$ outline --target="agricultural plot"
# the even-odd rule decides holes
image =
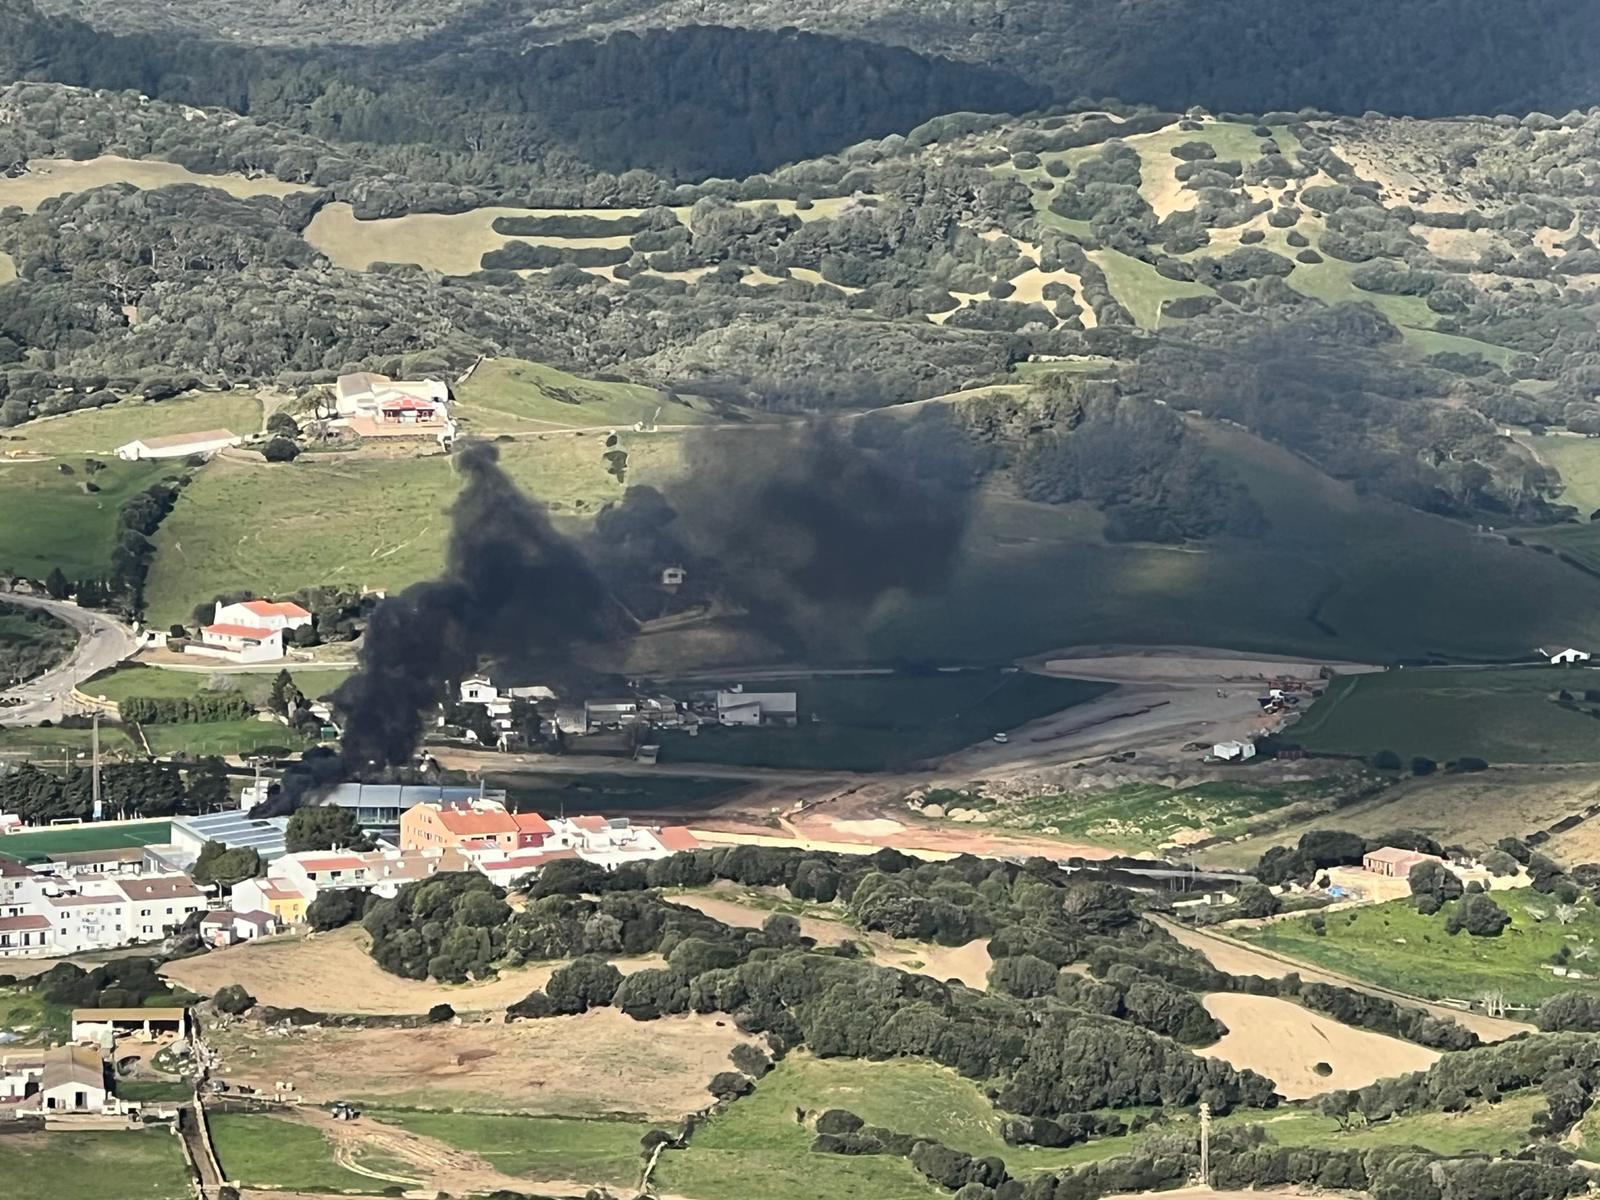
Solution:
[[[1600,673],[1577,668],[1531,667],[1474,669],[1402,670],[1338,678],[1286,736],[1311,751],[1367,756],[1388,748],[1406,758],[1421,755],[1442,763],[1470,756],[1496,763],[1567,763],[1600,761],[1600,719],[1591,712],[1600,709]],[[1564,690],[1572,701],[1556,702]],[[1588,691],[1596,693],[1594,701],[1584,701]]]
[[[492,433],[517,432],[542,429],[603,426],[630,426],[641,421],[664,425],[702,424],[716,420],[715,414],[683,398],[642,385],[584,379],[545,365],[514,358],[484,361],[457,390],[458,412],[476,431]]]
[[[242,436],[258,432],[262,418],[262,403],[252,395],[228,392],[192,394],[152,403],[129,401],[97,409],[88,409],[28,422],[9,430],[4,437],[8,449],[37,455],[64,456],[83,453],[109,456],[117,446],[139,439],[225,428]],[[182,468],[180,461],[167,463],[169,469]]]
[[[25,727],[2,727],[0,731],[0,760],[48,760],[59,765],[64,759],[87,757],[91,750],[92,734],[88,729]],[[103,725],[101,731],[102,755],[115,756],[143,755],[143,747],[136,747],[126,732],[119,726]]]
[[[1207,442],[1257,499],[1270,525],[1258,538],[1217,538],[1197,547],[1105,542],[1099,515],[1078,505],[1046,506],[986,493],[975,508],[955,571],[940,594],[883,602],[870,618],[866,630],[874,657],[931,661],[995,661],[1071,644],[1210,644],[1250,650],[1380,662],[1432,653],[1457,657],[1514,657],[1544,643],[1585,645],[1600,640],[1600,583],[1556,561],[1452,523],[1358,495],[1288,453],[1239,431],[1206,425]],[[1526,603],[1529,594],[1541,596],[1537,609]]]
[[[662,1126],[640,1121],[596,1120],[413,1110],[383,1109],[365,1112],[365,1118],[433,1139],[480,1158],[501,1173],[536,1180],[572,1181],[626,1188],[637,1184],[643,1165],[640,1140],[650,1129]]]
[[[1010,1170],[1019,1174],[1121,1152],[1132,1140],[1118,1137],[1064,1150],[1006,1146],[998,1135],[999,1115],[975,1084],[931,1063],[906,1059],[876,1063],[856,1060],[820,1060],[794,1052],[758,1083],[754,1092],[698,1128],[687,1150],[667,1152],[659,1163],[656,1179],[663,1192],[712,1200],[742,1200],[750,1194],[750,1179],[762,1180],[761,1195],[777,1200],[807,1200],[819,1196],[849,1200],[929,1200],[940,1193],[903,1159],[884,1156],[845,1156],[811,1153],[813,1133],[796,1119],[796,1109],[813,1115],[830,1108],[849,1108],[870,1123],[931,1136],[970,1154],[1003,1156]]]
[[[1545,1107],[1544,1098],[1536,1089],[1510,1094],[1493,1103],[1479,1102],[1458,1113],[1412,1113],[1369,1124],[1358,1121],[1342,1130],[1336,1121],[1305,1107],[1263,1119],[1259,1113],[1240,1112],[1221,1119],[1219,1125],[1261,1124],[1276,1143],[1286,1146],[1322,1146],[1357,1149],[1385,1146],[1420,1146],[1441,1155],[1508,1155],[1522,1149],[1528,1140],[1528,1128],[1536,1114]]]
[[[1519,442],[1530,450],[1540,462],[1557,470],[1564,483],[1559,499],[1562,503],[1573,505],[1585,523],[1600,506],[1600,442],[1590,438],[1562,433],[1537,437],[1531,435],[1519,437]],[[1530,537],[1547,531],[1540,529],[1527,531],[1522,535]],[[1558,525],[1547,532],[1565,532],[1569,527]]]
[[[69,1132],[60,1130],[0,1136],[0,1179],[26,1182],[18,1193],[57,1200],[188,1200],[192,1192],[179,1140],[164,1128],[144,1131]]]
[[[155,160],[134,160],[108,155],[80,161],[53,159],[32,159],[25,174],[0,179],[0,208],[15,205],[31,213],[47,198],[124,182],[146,190],[189,183],[219,189],[238,197],[261,195],[283,196],[308,189],[303,185],[288,184],[272,178],[251,179],[239,174],[203,175],[175,163]]]
[[[1381,986],[1428,998],[1473,999],[1491,991],[1503,993],[1509,1004],[1534,1005],[1548,997],[1575,990],[1600,991],[1600,929],[1600,912],[1588,901],[1580,902],[1566,924],[1556,916],[1556,902],[1545,896],[1524,889],[1494,892],[1494,898],[1512,919],[1510,925],[1495,938],[1445,933],[1445,923],[1453,905],[1425,918],[1406,900],[1325,914],[1323,935],[1316,933],[1312,917],[1297,917],[1235,932],[1235,936],[1255,946]],[[1569,973],[1559,977],[1553,972],[1558,963]]]
[[[225,684],[224,691],[237,692],[254,704],[265,704],[276,675],[263,672],[236,672],[211,675],[201,672],[171,670],[133,665],[120,667],[84,683],[81,688],[85,693],[119,703],[132,696],[172,699],[185,699],[218,692],[217,683]],[[353,672],[341,669],[292,669],[290,673],[297,688],[310,699],[321,699],[330,694]]]
[[[43,861],[45,856],[51,854],[163,844],[171,839],[170,821],[137,821],[66,826],[21,832],[0,838],[0,856],[27,863]]]
[[[1023,830],[1128,853],[1146,853],[1211,837],[1237,836],[1256,819],[1291,805],[1331,800],[1343,790],[1346,781],[1329,778],[1300,784],[1258,785],[1231,780],[1209,782],[1180,789],[1154,783],[1132,784],[1104,790],[1083,790],[1017,798],[995,798],[978,789],[962,793],[943,790],[929,792],[925,802],[986,812],[985,828]]]
[[[117,543],[117,511],[123,501],[174,471],[173,464],[111,461],[91,478],[81,462],[13,461],[0,460],[0,506],[7,516],[0,523],[0,572],[41,579],[57,566],[70,578],[109,576],[112,555]]]
[[[310,456],[290,466],[274,466],[218,460],[209,465],[185,492],[155,538],[158,549],[148,588],[149,620],[158,626],[188,619],[194,604],[225,590],[244,589],[270,596],[324,583],[397,589],[440,571],[448,532],[448,509],[459,487],[447,457],[435,456],[397,459],[347,459],[340,456]],[[621,499],[625,486],[675,472],[679,458],[677,434],[623,435],[620,449],[628,455],[624,479],[610,471],[604,434],[551,433],[500,446],[502,464],[524,489],[561,515],[591,514],[607,502]],[[234,513],[272,511],[272,521],[252,524],[242,535]]]
[[[315,1128],[292,1119],[263,1113],[212,1112],[208,1118],[216,1155],[226,1178],[246,1186],[315,1193],[370,1194],[379,1184],[369,1177],[352,1172],[335,1161],[331,1145]]]
[[[208,756],[237,756],[269,749],[297,750],[310,744],[309,739],[277,721],[243,720],[194,723],[148,724],[140,727],[153,755],[193,758]]]
[[[797,728],[703,728],[697,737],[673,734],[663,737],[662,761],[731,763],[739,765],[848,770],[884,770],[946,754],[1008,729],[1092,699],[1110,690],[1110,685],[991,669],[920,675],[883,675],[763,681],[760,690],[797,692],[800,718]]]

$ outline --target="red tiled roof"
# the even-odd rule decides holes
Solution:
[[[698,849],[700,845],[698,840],[686,826],[672,826],[660,828],[655,835],[664,848],[674,852]]]
[[[254,627],[230,624],[214,624],[204,627],[203,632],[225,637],[242,638],[264,641],[273,637],[276,631]]]
[[[300,859],[300,864],[306,871],[339,870],[354,870],[367,865],[362,856],[346,855]]]
[[[46,929],[50,929],[50,922],[46,917],[32,914],[24,914],[19,916],[0,917],[0,931],[22,931]]]
[[[509,856],[503,859],[481,861],[480,868],[484,871],[523,870],[531,870],[556,860],[565,859],[575,859],[579,856],[576,850],[568,849],[562,849],[530,854]]]
[[[115,886],[131,900],[187,898],[197,898],[204,895],[187,876],[169,878],[117,880]]]
[[[550,834],[553,830],[546,820],[537,812],[512,814],[518,830],[523,833]]]
[[[307,610],[292,602],[275,602],[260,600],[242,602],[239,606],[262,618],[278,616],[292,619],[312,616]]]
[[[445,808],[438,811],[438,820],[448,830],[458,836],[469,837],[516,832],[518,828],[517,822],[505,811],[480,811]]]
[[[435,402],[407,394],[403,394],[393,399],[382,401],[378,407],[383,411],[398,410],[422,410],[433,411],[437,406]]]
[[[599,815],[585,815],[571,818],[571,823],[579,828],[592,833],[604,832],[607,828],[607,819]]]
[[[34,873],[29,870],[21,863],[9,858],[0,857],[0,878],[18,878],[31,877]]]

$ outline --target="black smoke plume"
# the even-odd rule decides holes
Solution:
[[[423,715],[442,698],[446,684],[474,672],[481,657],[512,657],[543,669],[558,669],[576,645],[612,632],[615,624],[605,590],[576,546],[553,530],[544,512],[531,502],[499,467],[497,450],[489,443],[467,443],[455,454],[455,466],[466,481],[453,506],[445,572],[439,579],[418,583],[379,604],[371,615],[360,657],[360,671],[338,688],[333,701],[344,716],[343,753],[348,769],[359,774],[408,764],[421,738]]]

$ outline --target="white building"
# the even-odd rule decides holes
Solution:
[[[70,1045],[45,1051],[37,1100],[37,1111],[48,1113],[101,1113],[114,1106],[106,1079],[106,1064],[98,1048]]]
[[[202,939],[213,946],[223,947],[278,933],[283,927],[278,918],[267,912],[224,909],[209,912],[201,918],[199,928]]]
[[[402,886],[437,874],[470,870],[472,865],[464,855],[451,848],[429,848],[362,852],[346,851],[319,851],[285,855],[274,863],[271,883],[294,890],[310,902],[326,889],[354,888],[367,889],[384,898],[392,898]]]
[[[335,408],[338,416],[380,419],[386,409],[407,412],[412,422],[420,419],[425,421],[442,420],[448,416],[449,390],[447,384],[436,380],[394,380],[387,376],[369,372],[359,372],[340,376],[335,384]]]
[[[636,723],[639,715],[639,705],[637,700],[629,698],[587,700],[584,705],[584,727],[591,730],[599,727],[629,725]]]
[[[723,725],[744,726],[758,726],[764,724],[794,724],[797,718],[798,705],[796,693],[749,692],[741,690],[718,691],[716,699],[718,721]]]
[[[1256,756],[1256,747],[1252,740],[1230,740],[1215,744],[1212,748],[1212,757],[1223,762],[1243,762]]]
[[[243,438],[225,429],[215,429],[201,432],[137,439],[116,448],[115,453],[121,459],[130,460],[178,458],[213,453],[221,449],[239,445]]]
[[[185,646],[185,653],[243,663],[253,663],[279,660],[284,657],[283,634],[280,629],[267,629],[263,627],[227,624],[213,624],[202,628],[200,644],[190,643]]]
[[[1573,648],[1566,648],[1553,652],[1546,652],[1549,662],[1554,665],[1570,665],[1575,663],[1589,661],[1592,657],[1590,652]]]
[[[17,915],[40,894],[38,874],[10,858],[0,858],[0,916]]]
[[[108,879],[83,878],[72,885],[49,889],[34,906],[34,911],[46,918],[50,927],[46,933],[52,953],[70,954],[158,940],[171,933],[194,913],[207,907],[204,893],[184,874]]]
[[[272,631],[288,631],[312,624],[312,614],[294,602],[275,602],[259,599],[254,599],[225,605],[220,603],[216,606],[213,618],[214,625],[232,625]]]
[[[230,810],[212,813],[179,817],[172,820],[169,837],[175,852],[170,856],[181,865],[192,864],[199,856],[207,841],[218,841],[227,849],[254,849],[265,862],[285,854],[288,817],[250,818],[244,810]]]
[[[14,915],[0,916],[0,958],[27,956],[44,956],[54,951],[51,935],[52,926],[49,918],[34,911]]]

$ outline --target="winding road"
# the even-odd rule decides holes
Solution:
[[[35,596],[8,593],[0,596],[0,601],[21,607],[42,609],[73,627],[80,637],[77,646],[65,660],[46,672],[0,694],[0,700],[19,702],[0,707],[0,726],[35,726],[46,720],[57,721],[76,708],[70,697],[72,690],[86,679],[126,659],[138,649],[138,640],[132,629],[108,615],[83,609],[72,603]]]

